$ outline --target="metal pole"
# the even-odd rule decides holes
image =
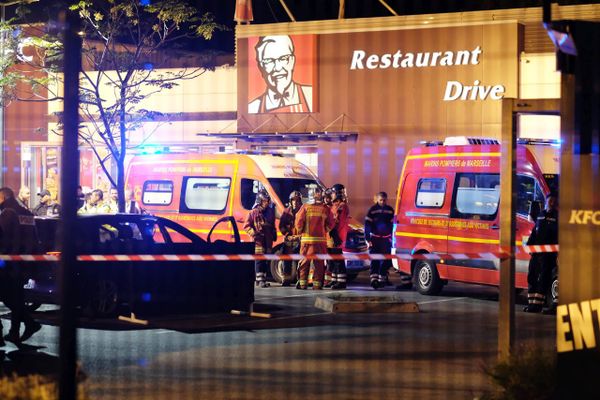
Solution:
[[[1,99],[0,110],[0,167],[1,171],[0,176],[0,187],[4,187],[4,157],[5,125],[4,121],[5,114],[4,99]],[[1,10],[1,23],[3,28],[0,34],[0,53],[4,58],[5,37],[6,39],[4,26],[5,22],[5,12],[6,4],[0,4]],[[3,89],[4,88],[0,87],[0,97],[4,97]]]
[[[500,360],[508,360],[514,344],[515,320],[515,260],[514,256],[515,236],[515,227],[516,181],[515,177],[516,165],[516,132],[513,119],[514,99],[503,99],[502,103],[501,162],[501,174],[500,219],[500,249],[510,252],[510,256],[500,261],[500,271],[498,337],[498,354]]]
[[[64,10],[60,14],[61,26],[63,30],[64,54],[64,108],[63,112],[64,120],[64,131],[62,161],[61,188],[63,211],[62,251],[59,278],[61,301],[61,314],[59,360],[60,358],[59,396],[60,400],[75,400],[77,396],[76,367],[77,357],[75,299],[76,295],[74,281],[76,269],[75,227],[77,215],[77,198],[76,194],[79,177],[78,127],[79,123],[79,75],[81,68],[81,56],[82,40],[79,34],[80,28],[80,21],[77,14]]]

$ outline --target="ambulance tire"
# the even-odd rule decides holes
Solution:
[[[552,282],[547,294],[546,295],[546,302],[545,306],[548,308],[554,308],[558,304],[559,286],[558,275],[558,271],[555,267],[552,274]]]
[[[358,273],[352,273],[348,272],[347,274],[346,281],[349,283],[354,281],[358,277]]]
[[[413,273],[414,283],[418,292],[424,295],[436,295],[443,289],[443,282],[440,278],[435,264],[433,261],[425,260],[418,260],[415,265]]]
[[[297,261],[292,261],[291,270],[290,276],[286,277],[284,273],[284,260],[273,260],[270,264],[270,270],[272,279],[276,282],[283,284],[290,284],[295,283],[297,279],[296,275],[297,275],[296,271],[297,267]],[[282,254],[283,250],[281,248],[274,253],[276,254]]]

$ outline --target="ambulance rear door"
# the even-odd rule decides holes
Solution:
[[[397,254],[408,253],[446,253],[447,249],[448,225],[448,220],[453,178],[453,173],[418,172],[408,173],[405,178],[397,213],[395,235]]]

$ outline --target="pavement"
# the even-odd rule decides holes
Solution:
[[[91,399],[162,399],[170,397],[180,399],[308,399],[475,399],[494,388],[482,368],[492,365],[497,357],[497,336],[498,314],[497,289],[475,285],[449,284],[439,296],[427,297],[412,291],[394,291],[391,286],[374,292],[361,277],[344,292],[349,295],[400,296],[403,300],[417,302],[420,313],[330,313],[314,307],[315,296],[331,293],[327,291],[302,291],[275,285],[266,289],[256,289],[255,312],[271,313],[271,318],[257,318],[246,315],[218,314],[182,314],[138,316],[149,320],[148,326],[140,326],[113,319],[101,320],[80,319],[78,332],[79,358],[83,370],[88,377],[84,384]],[[554,349],[555,321],[553,316],[520,312],[522,305],[516,305],[516,352],[521,346],[537,344],[550,350]],[[43,330],[27,342],[32,347],[25,352],[47,355],[44,363],[56,362],[58,351],[58,312],[45,306],[35,317],[44,324]],[[8,365],[14,352],[24,352],[7,348],[4,366]]]

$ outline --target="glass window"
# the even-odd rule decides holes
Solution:
[[[493,220],[497,212],[500,198],[500,181],[499,174],[486,174],[465,173],[457,175],[455,195],[455,202],[452,211],[452,217],[474,219]]]
[[[441,208],[444,202],[446,186],[446,179],[442,178],[424,178],[419,180],[417,188],[416,206],[420,208]]]
[[[540,187],[535,178],[523,175],[517,175],[517,202],[516,209],[517,213],[528,216],[530,207],[532,201],[539,201],[543,209],[544,205],[544,196]]]
[[[145,181],[143,187],[142,200],[143,204],[148,205],[167,205],[171,204],[173,196],[173,181]]]
[[[256,196],[258,192],[263,186],[260,181],[246,178],[241,178],[241,202],[243,207],[247,210],[251,210],[255,204]]]
[[[228,197],[231,185],[231,178],[202,177],[183,177],[182,193],[180,207],[180,212],[201,213],[221,213],[226,209]]]

